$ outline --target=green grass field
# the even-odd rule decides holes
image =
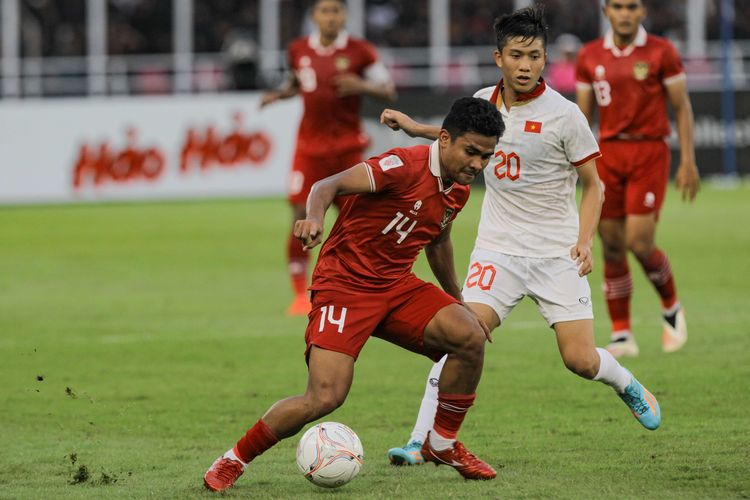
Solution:
[[[276,399],[304,391],[306,372],[303,357],[305,320],[282,315],[290,297],[284,263],[284,243],[290,213],[282,200],[238,200],[186,203],[10,208],[0,210],[0,498],[211,498],[202,486],[202,474]],[[553,337],[529,300],[524,302],[495,334],[495,343],[489,347],[478,399],[460,434],[468,447],[495,466],[499,477],[491,482],[467,482],[445,467],[395,468],[387,465],[386,450],[407,440],[430,362],[376,339],[369,342],[357,364],[354,384],[346,405],[327,418],[353,426],[365,447],[365,465],[358,479],[337,491],[320,490],[305,481],[293,464],[297,438],[286,440],[259,458],[225,498],[457,498],[750,497],[750,187],[720,190],[705,186],[694,206],[681,203],[673,190],[663,213],[659,244],[669,252],[690,326],[690,340],[684,350],[668,356],[660,352],[659,301],[635,264],[634,326],[642,356],[626,363],[661,401],[664,422],[657,432],[644,431],[608,387],[577,378],[562,367]],[[481,190],[454,226],[458,274],[463,275],[476,230]],[[607,318],[600,290],[601,261],[591,277],[599,344],[608,341]],[[419,261],[418,275],[429,276],[425,262]]]

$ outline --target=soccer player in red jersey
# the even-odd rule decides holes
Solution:
[[[322,241],[324,214],[337,196],[350,195],[320,253],[312,281],[312,310],[306,332],[308,379],[306,393],[276,402],[235,445],[215,461],[204,477],[205,487],[217,492],[232,486],[249,462],[282,439],[294,435],[308,423],[325,416],[343,404],[352,382],[355,360],[371,334],[436,360],[448,354],[439,383],[438,406],[424,459],[453,467],[467,479],[493,479],[497,473],[456,440],[456,435],[474,399],[483,364],[485,337],[490,339],[487,327],[461,301],[461,289],[456,278],[450,234],[451,224],[468,199],[470,183],[488,163],[505,126],[496,107],[483,99],[463,98],[456,101],[444,121],[438,139],[430,145],[394,149],[314,184],[307,201],[307,218],[295,222],[294,233],[308,251]],[[442,290],[415,277],[412,265],[423,248]]]
[[[633,285],[627,261],[628,250],[633,253],[661,298],[663,314],[662,348],[666,352],[677,351],[687,342],[687,329],[684,311],[677,296],[673,275],[667,255],[655,245],[656,226],[669,179],[670,151],[665,140],[670,134],[666,102],[671,103],[675,113],[680,149],[680,161],[675,180],[684,200],[693,201],[699,188],[699,175],[695,160],[693,137],[693,114],[687,90],[686,79],[679,55],[671,43],[663,38],[647,34],[641,23],[647,12],[642,0],[606,0],[603,9],[611,25],[610,33],[584,46],[577,59],[577,103],[591,123],[595,98],[599,115],[600,148],[603,156],[597,163],[598,173],[605,187],[605,198],[598,230],[602,241],[605,264],[604,291],[612,324],[612,335],[608,350],[615,356],[637,356],[639,351],[631,331],[630,318],[630,301]]]
[[[366,41],[348,36],[344,29],[346,14],[344,0],[316,0],[311,17],[318,30],[309,36],[294,40],[288,47],[288,62],[291,72],[290,77],[284,88],[265,93],[261,100],[261,108],[280,99],[302,95],[304,110],[298,133],[296,150],[289,179],[288,198],[293,210],[293,222],[305,217],[305,203],[311,187],[316,181],[342,171],[362,161],[364,150],[369,142],[360,125],[360,109],[363,95],[369,95],[387,101],[395,99],[395,90],[387,70],[379,60],[375,48]],[[288,267],[295,298],[286,312],[291,315],[305,315],[311,310],[307,292],[308,255],[290,231],[287,242]]]

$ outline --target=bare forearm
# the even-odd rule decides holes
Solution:
[[[695,163],[694,140],[694,119],[691,105],[688,101],[675,110],[675,114],[681,155],[680,160],[681,163]]]
[[[315,220],[322,225],[327,210],[333,202],[338,193],[337,187],[332,183],[324,180],[315,183],[312,187],[307,199],[306,212],[307,219]]]
[[[462,301],[461,289],[458,283],[454,263],[452,242],[449,240],[425,247],[425,252],[431,269],[444,291],[458,300]]]
[[[380,84],[364,81],[363,86],[363,92],[368,95],[382,101],[389,102],[393,102],[396,100],[397,94],[395,90],[395,86],[392,84]]]
[[[592,243],[600,217],[601,209],[603,198],[601,187],[597,186],[584,186],[580,205],[579,216],[579,234],[578,241],[581,243]]]

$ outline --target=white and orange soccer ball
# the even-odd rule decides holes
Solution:
[[[344,424],[333,422],[323,422],[312,427],[306,431],[300,440],[297,448],[296,459],[297,465],[301,473],[314,484],[321,487],[334,488],[344,485],[353,479],[359,472],[363,463],[363,450],[362,445],[356,433]]]

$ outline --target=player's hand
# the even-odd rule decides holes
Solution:
[[[493,339],[491,331],[488,326],[482,318],[470,307],[464,302],[461,302],[464,307],[469,310],[472,314],[477,320],[481,327],[488,342],[492,343]]]
[[[696,164],[693,162],[688,162],[686,163],[681,163],[677,170],[675,178],[675,186],[681,191],[683,201],[693,202],[700,188],[700,182],[699,173]]]
[[[366,84],[364,80],[355,74],[349,73],[338,75],[333,78],[333,82],[336,92],[339,97],[345,97],[355,95],[359,95],[365,92]]]
[[[276,101],[280,98],[280,93],[277,91],[270,91],[263,94],[260,101],[260,107],[261,109],[270,104]]]
[[[395,131],[402,130],[408,135],[415,138],[415,131],[417,123],[406,114],[396,110],[390,109],[386,109],[381,113],[380,122]]]
[[[321,223],[315,220],[307,219],[302,220],[297,220],[294,225],[293,235],[303,242],[303,250],[308,251],[322,242],[323,228]]]
[[[579,276],[581,277],[585,276],[591,272],[593,268],[593,260],[591,243],[578,242],[576,245],[571,248],[570,253],[572,259],[576,261]]]

